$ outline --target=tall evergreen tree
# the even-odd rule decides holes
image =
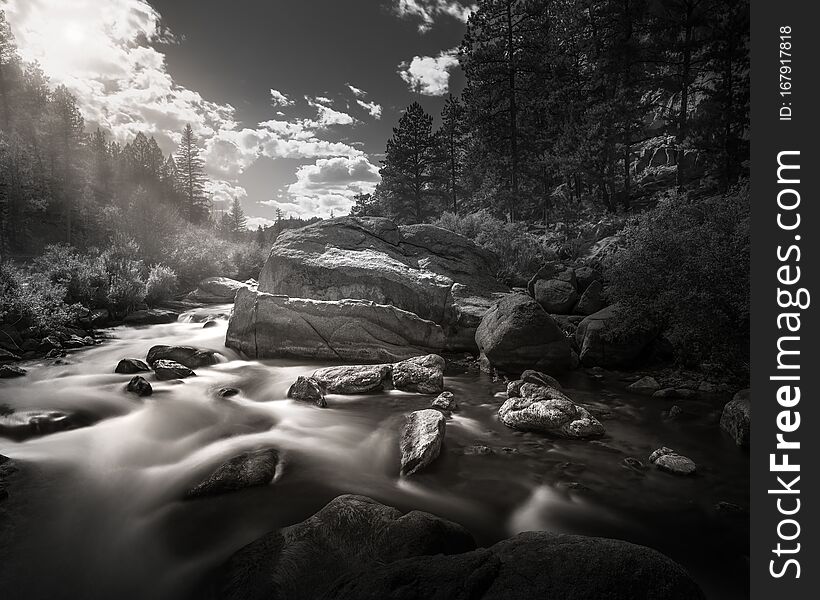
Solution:
[[[184,208],[188,219],[194,223],[201,224],[207,222],[210,208],[208,200],[205,195],[205,176],[203,164],[195,135],[189,123],[183,131],[181,142],[177,152],[177,166],[184,202]]]

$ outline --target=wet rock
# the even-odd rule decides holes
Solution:
[[[520,600],[531,599],[586,600],[595,599],[620,600],[652,599],[661,600],[703,600],[705,596],[696,583],[681,566],[655,550],[620,540],[543,532],[527,532],[475,551],[449,556],[439,555],[414,557],[392,562],[388,561],[359,572],[351,572],[340,578],[325,597],[337,600],[366,600],[387,599],[416,600],[441,599]]]
[[[40,352],[46,353],[53,350],[58,350],[62,348],[62,344],[59,339],[56,335],[51,335],[41,339],[37,349]]]
[[[529,383],[542,386],[552,387],[559,390],[563,388],[562,387],[558,380],[551,376],[536,370],[525,370],[521,375],[521,381],[525,383]]]
[[[381,390],[385,381],[390,377],[392,370],[392,365],[382,364],[380,365],[356,365],[329,367],[320,369],[313,373],[312,379],[319,383],[326,393],[337,394],[358,394]]]
[[[0,436],[21,440],[31,437],[46,435],[73,429],[83,425],[76,414],[55,410],[26,410],[0,416]]]
[[[83,338],[79,336],[75,335],[71,335],[66,339],[61,342],[64,349],[77,349],[85,347],[87,345]]]
[[[656,337],[657,331],[648,320],[636,323],[628,332],[616,336],[612,333],[622,318],[621,307],[617,305],[612,305],[586,317],[579,325],[575,335],[575,340],[580,350],[580,362],[585,366],[598,366],[608,368],[629,367],[633,366],[652,340]]]
[[[436,459],[439,455],[444,437],[446,419],[439,410],[425,409],[414,412],[407,416],[406,422],[400,440],[401,462],[401,475],[408,476],[413,474],[424,468]]]
[[[720,423],[721,428],[732,436],[738,446],[748,447],[750,443],[750,423],[751,401],[750,390],[746,389],[736,393],[732,400],[725,405],[721,416]]]
[[[240,390],[236,388],[230,387],[222,388],[216,394],[221,398],[227,398],[235,396],[240,394]]]
[[[193,498],[223,494],[251,487],[268,485],[274,478],[279,460],[278,450],[267,448],[242,453],[233,457],[221,465],[199,484],[187,492],[186,497]]]
[[[458,410],[458,405],[452,392],[447,391],[443,392],[432,402],[431,407],[440,410],[449,412]]]
[[[446,362],[441,356],[434,354],[411,358],[393,365],[392,372],[392,384],[397,390],[427,394],[437,394],[443,391],[444,382],[443,375]]]
[[[147,372],[151,370],[150,366],[145,362],[139,359],[133,358],[125,358],[120,360],[115,369],[115,373],[126,374],[132,374],[142,372]]]
[[[638,472],[643,472],[646,468],[644,464],[640,460],[633,457],[625,457],[622,461],[623,466],[627,467],[631,470]]]
[[[215,320],[209,320],[204,323],[202,327],[203,329],[217,327],[219,323]]]
[[[663,388],[652,393],[652,397],[658,399],[694,399],[698,397],[698,393],[694,390],[685,388]]]
[[[468,446],[463,449],[463,453],[466,455],[489,455],[493,454],[493,450],[489,446],[483,445],[471,445],[473,446]]]
[[[574,269],[559,264],[553,263],[544,266],[535,274],[528,284],[528,292],[547,313],[569,314],[579,298],[575,273]]]
[[[323,408],[327,406],[322,387],[316,379],[309,377],[299,376],[294,384],[292,384],[287,393],[287,397],[300,401],[309,402]]]
[[[678,454],[673,450],[667,447],[663,447],[654,451],[649,458],[649,462],[656,465],[659,469],[677,475],[691,475],[695,473],[697,469],[696,463],[687,457]]]
[[[0,364],[0,379],[7,378],[13,378],[25,376],[28,372],[24,369],[14,365]]]
[[[508,398],[500,408],[498,412],[501,422],[514,429],[542,433],[564,438],[579,439],[602,437],[605,432],[603,425],[584,408],[576,404],[559,390],[551,387],[525,383],[519,388],[520,397]]]
[[[220,600],[314,600],[318,598],[335,598],[331,588],[341,576],[367,573],[378,565],[420,555],[454,554],[474,550],[475,543],[471,535],[461,526],[424,512],[414,511],[406,514],[366,497],[347,495],[337,497],[305,521],[280,530],[268,533],[238,551],[222,567],[217,585]],[[392,596],[363,594],[356,598],[388,599]]]
[[[142,397],[149,396],[153,394],[153,389],[150,383],[141,376],[134,376],[126,386],[126,391],[130,393],[134,393]]]
[[[58,358],[67,356],[66,351],[61,349],[57,348],[50,350],[45,354],[44,358],[50,359],[54,358]]]
[[[155,308],[135,311],[126,316],[123,320],[124,323],[134,326],[172,323],[177,321],[178,314],[171,310]]]
[[[160,359],[154,362],[154,368],[155,374],[158,380],[163,381],[177,379],[182,379],[196,375],[194,371],[182,364],[171,360]]]
[[[670,420],[677,420],[681,418],[683,414],[683,410],[677,405],[673,405],[669,410],[666,416]]]
[[[160,360],[169,360],[180,364],[192,369],[213,365],[220,362],[220,356],[218,352],[211,350],[205,350],[189,346],[178,346],[156,345],[149,349],[146,360],[148,364],[155,368],[155,363]]]
[[[652,395],[660,389],[660,385],[654,377],[648,376],[644,376],[627,387],[627,390],[634,393],[645,395]]]
[[[492,367],[505,372],[518,373],[528,369],[533,369],[553,373],[565,371],[571,366],[571,347],[565,335],[554,319],[547,314],[535,300],[524,294],[512,294],[506,296],[487,312],[476,332],[476,342],[483,357]]]
[[[21,360],[21,357],[14,353],[0,347],[0,364],[5,363],[11,362],[15,362]]]

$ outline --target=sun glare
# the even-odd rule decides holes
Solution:
[[[64,37],[67,41],[73,44],[78,44],[83,42],[85,38],[85,33],[82,28],[75,24],[71,23],[65,26],[63,33]]]

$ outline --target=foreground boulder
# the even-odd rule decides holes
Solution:
[[[353,365],[329,367],[320,369],[314,372],[312,377],[321,387],[325,392],[335,394],[358,394],[382,390],[384,383],[391,376],[392,365],[381,364],[383,365]]]
[[[380,305],[391,305],[441,325],[446,335],[449,350],[473,350],[475,329],[483,312],[490,305],[493,293],[509,290],[494,277],[498,267],[496,258],[466,238],[448,230],[425,224],[398,227],[388,219],[373,217],[343,217],[319,222],[297,230],[285,230],[276,240],[260,276],[258,290],[262,292],[296,298],[330,301],[349,299],[368,300]],[[458,347],[466,341],[467,347]]]
[[[578,439],[596,438],[604,435],[605,431],[603,425],[584,408],[578,405],[556,388],[532,383],[523,383],[518,390],[519,397],[509,397],[499,409],[498,413],[500,421],[511,428],[523,431],[531,431],[563,438]]]
[[[158,380],[163,381],[188,378],[196,375],[194,371],[184,365],[174,361],[162,359],[154,362],[154,366],[155,374]]]
[[[339,580],[325,598],[337,600],[378,600],[390,598],[405,600],[451,599],[514,600],[552,599],[559,600],[633,600],[642,599],[665,600],[702,600],[706,597],[682,566],[654,550],[619,540],[543,532],[528,532],[472,552],[448,556],[420,556],[379,565],[364,572],[349,574]]]
[[[230,459],[221,465],[199,484],[187,492],[186,497],[192,498],[222,494],[250,487],[260,486],[269,484],[274,478],[279,460],[279,453],[274,449],[269,448],[245,452]]]
[[[633,366],[650,343],[656,337],[657,331],[649,322],[645,321],[632,325],[625,331],[619,331],[617,335],[613,334],[622,318],[621,309],[618,305],[611,305],[583,319],[576,330],[575,339],[580,351],[580,360],[583,365],[589,367],[596,366],[606,368],[620,368]]]
[[[453,393],[448,391],[444,391],[431,403],[431,408],[438,409],[447,413],[458,410],[458,405]]]
[[[211,303],[233,302],[237,291],[241,288],[248,287],[247,283],[240,282],[226,277],[211,277],[199,281],[197,289],[188,294],[187,298],[196,302]]]
[[[362,496],[340,496],[304,522],[267,534],[238,551],[225,563],[219,574],[215,596],[221,600],[304,600],[320,598],[327,600],[427,600],[431,599],[520,600],[543,599],[570,600],[604,599],[609,600],[704,600],[702,591],[680,565],[654,550],[619,540],[541,532],[524,533],[477,551],[471,535],[459,525],[417,510],[406,514]]]
[[[393,365],[392,372],[392,383],[394,388],[398,390],[426,394],[440,394],[443,390],[445,361],[442,357],[434,354],[411,358]]]
[[[258,292],[242,288],[238,293],[226,336],[226,346],[239,351],[252,358],[293,358],[374,363],[394,362],[422,354],[441,351],[445,343],[444,332],[438,324],[393,306],[360,300],[321,301],[287,297]]]
[[[528,292],[541,306],[547,313],[564,314],[569,314],[579,298],[579,294],[574,269],[558,264],[548,264],[541,268],[533,277],[528,284]]]
[[[146,359],[148,364],[153,368],[158,360],[170,360],[181,364],[191,369],[217,364],[220,360],[218,352],[210,350],[203,350],[198,348],[187,346],[179,346],[157,345],[151,348],[148,353]]]
[[[348,495],[337,497],[305,521],[265,535],[236,552],[221,569],[215,596],[222,600],[312,600],[323,597],[340,577],[356,573],[362,575],[379,565],[415,556],[462,553],[475,549],[473,537],[461,526],[424,512],[414,511],[406,514],[366,497]]]
[[[732,436],[738,446],[748,447],[750,443],[750,427],[751,399],[750,390],[746,389],[736,393],[732,400],[726,404],[721,415],[720,424],[721,428]]]
[[[310,402],[318,406],[323,408],[327,406],[323,391],[321,386],[317,380],[311,377],[299,376],[294,384],[292,384],[287,393],[287,397],[297,400],[306,402]]]
[[[476,332],[476,342],[481,353],[492,366],[502,371],[519,373],[529,368],[552,373],[568,370],[572,363],[572,352],[568,340],[554,319],[547,314],[536,301],[524,294],[509,294],[491,308],[484,317]]]
[[[653,452],[649,458],[649,462],[656,465],[657,468],[663,471],[677,475],[681,475],[685,476],[694,474],[697,469],[696,463],[687,457],[680,455],[673,450],[667,447],[661,447]]]
[[[416,410],[408,416],[400,440],[401,462],[401,475],[408,476],[426,467],[439,456],[444,438],[446,418],[440,411],[432,409]]]
[[[132,374],[142,372],[147,372],[151,370],[150,366],[145,362],[139,359],[131,358],[125,358],[120,360],[115,369],[115,373],[124,374]]]

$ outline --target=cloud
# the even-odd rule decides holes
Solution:
[[[408,85],[412,91],[429,96],[439,96],[447,94],[449,89],[450,70],[458,65],[457,53],[455,49],[442,51],[437,57],[423,56],[416,56],[409,62],[404,62],[399,65],[398,74]]]
[[[355,96],[359,98],[363,98],[367,96],[367,92],[361,89],[356,87],[351,84],[347,83],[346,86],[354,95]]]
[[[377,103],[364,101],[358,98],[356,101],[358,105],[368,112],[371,116],[377,120],[381,118],[382,114],[382,106]]]
[[[295,104],[295,102],[287,97],[286,95],[279,91],[272,88],[270,90],[271,98],[271,102],[273,106],[278,107],[287,107],[291,106]]]
[[[394,11],[399,17],[419,20],[418,30],[423,33],[429,31],[439,16],[448,16],[465,23],[470,15],[476,8],[476,4],[455,0],[394,0]]]
[[[318,119],[317,123],[319,127],[324,128],[335,125],[352,125],[357,121],[349,114],[335,110],[327,105],[332,104],[332,100],[321,96],[314,98],[306,97],[308,104],[318,111]]]
[[[304,207],[309,207],[309,212],[301,214],[309,214],[328,216],[332,210],[337,214],[347,214],[354,202],[353,198],[355,194],[372,192],[380,180],[378,167],[374,165],[364,155],[355,157],[338,157],[317,159],[315,163],[299,167],[296,173],[297,181],[288,187],[287,192],[290,199]]]

